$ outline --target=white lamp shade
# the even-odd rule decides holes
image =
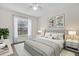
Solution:
[[[71,35],[76,35],[76,31],[68,31],[68,34]]]
[[[38,30],[38,33],[42,33],[42,30]]]

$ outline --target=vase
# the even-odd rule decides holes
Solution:
[[[0,44],[4,42],[3,35],[2,37],[1,35]]]
[[[0,48],[4,48],[6,45],[6,39],[5,41],[2,35],[1,37],[0,44]]]

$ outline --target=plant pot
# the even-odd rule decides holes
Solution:
[[[4,41],[3,36],[1,36],[0,43],[2,44]]]
[[[4,41],[4,39],[0,39],[0,43],[1,45]]]
[[[0,43],[1,45],[3,41],[0,39]]]
[[[3,35],[3,39],[7,39],[7,35]]]

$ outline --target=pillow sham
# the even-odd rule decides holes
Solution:
[[[52,35],[52,33],[46,33],[45,36],[45,38],[47,38],[51,39]]]
[[[57,33],[53,33],[52,35],[52,39],[57,39],[58,35]]]
[[[45,33],[45,38],[58,40],[63,40],[63,37],[64,33],[52,33],[49,32]]]
[[[58,35],[58,39],[63,40],[64,33],[59,33]]]
[[[59,34],[55,33],[52,33],[48,32],[45,34],[45,38],[53,39],[57,39],[57,35]]]
[[[65,34],[61,33],[54,33],[57,35],[55,36],[54,37],[56,40],[63,40],[63,35]],[[52,38],[53,39],[53,35]]]

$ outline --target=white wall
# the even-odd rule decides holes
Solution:
[[[47,13],[39,19],[39,21],[38,20],[36,17],[29,16],[24,14],[12,11],[2,8],[0,8],[0,27],[5,27],[9,28],[10,32],[10,34],[9,38],[12,43],[13,35],[13,20],[12,15],[16,15],[24,17],[28,18],[26,17],[29,17],[32,21],[32,32],[33,38],[36,34],[38,29],[41,28],[48,28],[48,19],[49,17],[58,15],[65,14],[65,29],[70,30],[79,30],[79,6],[71,6],[71,7],[64,9],[59,10],[51,11]],[[37,23],[39,22],[39,24]]]
[[[42,17],[39,19],[39,28],[48,28],[48,19],[49,17],[58,15],[65,14],[65,29],[68,30],[79,30],[79,6],[75,5],[77,6],[73,6],[63,9],[59,10],[51,11],[47,13]]]
[[[13,15],[19,15],[17,16],[27,17],[25,18],[29,17],[30,20],[31,18],[32,22],[32,35],[35,36],[37,32],[38,22],[37,24],[38,21],[36,17],[29,16],[24,14],[12,11],[8,10],[4,8],[0,8],[0,29],[1,27],[4,28],[9,28],[10,33],[9,38],[12,44],[13,40],[12,41],[13,37]]]

